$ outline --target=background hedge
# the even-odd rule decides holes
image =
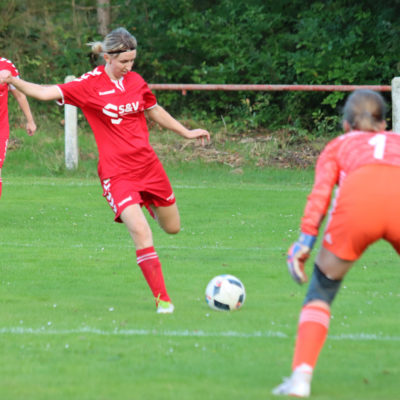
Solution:
[[[134,68],[150,83],[303,84],[367,84],[388,85],[393,77],[399,74],[400,34],[400,2],[393,0],[382,3],[367,0],[355,3],[347,1],[246,0],[111,0],[111,29],[123,25],[137,37],[139,45],[137,62]],[[40,83],[62,82],[66,75],[79,75],[93,68],[99,60],[92,58],[86,42],[102,39],[97,32],[96,0],[29,0],[0,0],[0,36],[1,56],[9,58],[17,64],[23,78]],[[311,131],[318,135],[326,134],[338,127],[338,111],[345,94],[338,92],[293,92],[285,93],[263,92],[189,92],[186,97],[177,92],[157,92],[159,102],[175,114],[224,122],[238,132],[277,129],[289,127],[298,133]],[[34,103],[34,108],[46,108],[47,116],[57,112],[55,107]]]

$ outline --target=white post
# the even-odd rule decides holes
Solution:
[[[393,78],[391,83],[392,89],[392,131],[399,133],[400,133],[400,77],[397,77]]]
[[[77,108],[74,106],[66,104],[64,112],[65,112],[65,160],[66,168],[70,170],[78,168],[78,147],[77,124]],[[75,79],[75,76],[70,75],[65,78],[65,83],[69,82]]]

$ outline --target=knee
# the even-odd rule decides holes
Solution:
[[[164,218],[158,218],[157,220],[160,227],[168,234],[173,234],[171,235],[178,234],[180,231],[180,227],[181,229],[180,223],[180,219],[178,218],[168,218],[170,219]]]
[[[163,228],[166,233],[173,235],[178,234],[180,231],[180,225],[178,224],[170,224],[164,227]]]
[[[152,245],[153,241],[152,237],[152,233],[150,227],[145,224],[137,224],[135,225],[131,225],[127,226],[129,233],[133,240],[137,248],[144,248]]]
[[[306,297],[304,301],[304,305],[316,300],[318,301],[322,301],[330,305],[333,301],[338,291],[339,291],[342,280],[333,280],[328,278],[320,269],[315,262],[313,274],[309,285]]]

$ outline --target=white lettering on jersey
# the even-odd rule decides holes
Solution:
[[[101,96],[115,93],[115,89],[111,90],[103,92],[99,92],[99,96]]]
[[[139,109],[139,101],[135,101],[137,102],[126,103],[128,104],[118,106],[113,104],[109,103],[103,108],[102,112],[106,115],[110,117],[111,117],[111,122],[114,124],[120,124],[122,120],[122,118],[118,118],[118,117],[122,117],[124,115],[134,113],[138,111]]]
[[[125,105],[120,105],[119,108],[119,114],[122,115],[137,112],[139,108],[139,101],[134,102],[136,103],[129,103]]]
[[[122,118],[118,118],[119,116],[119,114],[111,111],[118,111],[118,107],[116,105],[108,103],[102,110],[103,113],[108,116],[112,118],[111,119],[112,124],[120,124],[122,120]]]
[[[375,159],[380,159],[380,160],[384,158],[384,154],[386,142],[386,135],[382,134],[377,134],[370,139],[368,143],[374,148],[374,153],[373,155]]]

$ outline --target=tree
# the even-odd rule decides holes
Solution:
[[[102,35],[103,36],[107,35],[109,31],[110,19],[110,0],[97,0],[97,13],[98,29],[98,33]]]

